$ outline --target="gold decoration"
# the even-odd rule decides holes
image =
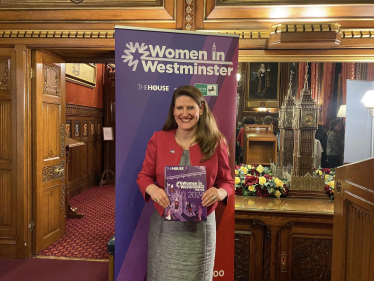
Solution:
[[[64,171],[64,161],[62,161],[61,164],[44,167],[42,173],[42,181],[44,182],[48,182],[59,178],[64,177],[65,172]]]
[[[71,82],[91,88],[95,88],[96,84],[96,75],[97,71],[96,66],[95,64],[79,63],[67,63],[66,66],[66,80],[70,82]]]
[[[287,260],[287,256],[285,251],[282,251],[281,254],[281,272],[287,272],[287,266],[286,268]]]
[[[79,30],[81,31],[73,30],[0,30],[0,38],[72,38],[85,39],[89,38],[94,39],[114,39],[114,30]]]
[[[63,159],[65,152],[65,124],[61,125],[61,156]]]

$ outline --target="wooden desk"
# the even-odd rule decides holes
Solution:
[[[311,280],[331,281],[332,247],[334,203],[327,199],[309,199],[287,198],[281,199],[273,198],[245,197],[235,196],[235,280],[269,281],[282,280],[302,281]]]
[[[245,136],[244,137],[243,160],[244,164],[253,164],[270,165],[271,160],[274,164],[277,160],[277,138],[273,135],[272,125],[245,125],[244,132]]]

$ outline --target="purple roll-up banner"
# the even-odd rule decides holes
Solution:
[[[116,238],[115,253],[115,280],[144,281],[147,277],[147,243],[150,217],[154,209],[153,202],[145,203],[136,181],[144,159],[147,144],[154,132],[160,130],[165,122],[174,90],[180,86],[191,85],[198,87],[203,94],[217,121],[220,130],[226,138],[230,152],[230,165],[234,170],[236,100],[237,92],[238,47],[239,36],[231,34],[219,34],[116,26],[115,34],[116,118],[116,209],[115,234]],[[234,281],[234,203],[233,196],[225,208],[221,203],[216,210],[217,232],[217,242],[214,272],[214,280]]]

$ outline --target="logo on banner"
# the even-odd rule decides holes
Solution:
[[[201,93],[205,96],[217,96],[218,94],[218,85],[216,84],[205,84],[195,83],[195,87],[199,89]]]
[[[132,71],[136,71],[139,63],[139,59],[135,59],[134,55],[140,55],[140,59],[144,72],[150,72],[182,74],[226,76],[231,76],[233,69],[233,63],[229,61],[225,61],[225,53],[216,51],[216,44],[213,43],[211,52],[199,50],[191,50],[166,48],[166,46],[152,45],[145,45],[144,43],[130,42],[126,44],[127,49],[123,50],[125,54],[121,56],[124,62],[130,67],[132,67]]]

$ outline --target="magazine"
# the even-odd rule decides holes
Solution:
[[[165,166],[165,191],[169,198],[171,204],[165,209],[164,216],[165,221],[194,221],[198,222],[207,220],[207,207],[203,207],[201,198],[207,188],[206,185],[206,166]]]

